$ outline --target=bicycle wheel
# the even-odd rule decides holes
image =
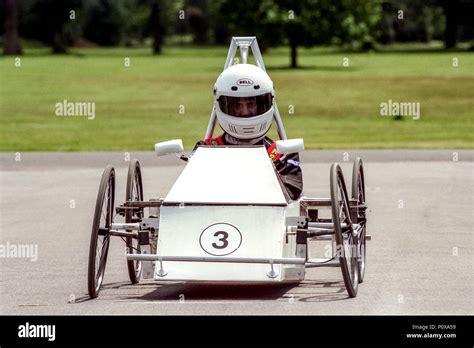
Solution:
[[[113,220],[115,187],[115,172],[113,167],[109,165],[105,169],[102,176],[97,197],[91,235],[89,254],[88,275],[88,290],[90,298],[97,298],[103,281],[110,242],[110,237],[109,230]]]
[[[358,283],[357,243],[353,229],[350,215],[349,202],[346,188],[341,167],[336,162],[331,166],[330,179],[332,214],[336,243],[336,254],[339,260],[345,285],[350,297],[355,297],[357,293]]]
[[[143,201],[143,189],[140,165],[137,159],[130,161],[127,179],[126,194],[126,201]],[[127,260],[128,273],[132,284],[138,283],[142,272],[142,265],[141,261],[135,260]],[[135,222],[139,222],[144,216],[144,212],[143,208],[135,208],[131,209],[126,209],[125,218],[126,223]],[[137,238],[126,237],[127,247],[128,254],[137,253],[142,253]]]

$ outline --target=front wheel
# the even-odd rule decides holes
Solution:
[[[341,167],[336,162],[331,166],[330,179],[332,213],[332,220],[334,225],[334,229],[336,242],[336,254],[339,260],[346,289],[350,297],[355,297],[358,289],[358,273],[357,250],[357,239],[353,230],[351,218],[350,214],[349,201],[345,184]]]
[[[105,169],[102,176],[97,197],[91,235],[89,254],[88,275],[88,290],[90,298],[97,298],[103,281],[110,242],[110,236],[109,231],[113,221],[115,186],[115,172],[113,167],[109,165]]]
[[[366,210],[365,205],[366,201],[365,196],[365,183],[363,165],[361,158],[357,157],[355,161],[354,160],[352,179],[352,198],[356,203],[356,208],[353,209],[351,218],[354,223],[360,224],[361,230],[358,240],[358,257],[359,279],[359,283],[362,283],[365,275],[366,259]]]
[[[143,201],[143,189],[140,165],[138,160],[135,159],[130,162],[127,179],[126,194],[126,201]],[[141,261],[127,260],[127,264],[130,281],[134,284],[139,282],[142,270],[142,265]],[[140,222],[144,216],[144,212],[143,208],[135,208],[131,209],[126,209],[125,218],[126,223],[136,222]],[[127,250],[129,254],[135,253],[140,254],[141,252],[140,246],[136,238],[126,237],[127,246]]]

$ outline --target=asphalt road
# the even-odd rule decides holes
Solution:
[[[128,163],[124,153],[0,153],[0,248],[15,245],[32,245],[37,247],[37,259],[0,256],[0,314],[148,314],[159,315],[182,314],[304,314],[474,314],[474,241],[473,237],[474,201],[474,151],[445,151],[329,151],[307,152],[302,155],[306,196],[329,197],[329,168],[332,161],[341,162],[348,182],[351,175],[351,161],[358,153],[365,159],[368,211],[368,232],[373,238],[368,244],[366,277],[356,298],[348,298],[339,268],[307,270],[305,282],[294,285],[229,285],[143,282],[137,285],[129,284],[121,239],[113,240],[109,253],[104,286],[98,299],[89,300],[87,294],[87,267],[90,230],[97,191],[103,167],[109,163],[117,168],[116,203],[122,203]],[[144,181],[145,199],[164,197],[185,164],[176,158],[156,159],[150,152],[130,155],[141,160]]]

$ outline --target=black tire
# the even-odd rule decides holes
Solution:
[[[352,215],[351,217],[353,222],[361,224],[362,228],[358,241],[358,253],[359,275],[359,283],[362,283],[364,278],[366,265],[366,209],[356,209],[358,208],[352,210]],[[357,201],[358,206],[366,204],[365,195],[365,183],[363,165],[361,158],[357,157],[355,161],[354,161],[352,177],[352,199]]]
[[[95,209],[91,235],[89,254],[88,275],[88,290],[90,298],[97,298],[103,281],[107,259],[110,242],[110,236],[108,232],[113,221],[114,211],[115,181],[115,172],[113,167],[109,165],[105,169],[102,176],[98,192]]]
[[[358,274],[357,247],[350,214],[349,201],[342,171],[340,165],[335,163],[331,166],[330,179],[332,213],[332,218],[334,226],[336,245],[336,254],[339,260],[346,289],[350,297],[356,297],[358,288]],[[342,229],[342,224],[346,224],[347,228]]]
[[[143,201],[143,186],[140,165],[137,159],[133,159],[129,165],[126,190],[126,201]],[[131,283],[135,284],[139,282],[142,270],[142,265],[141,261],[127,260],[127,264],[129,276]],[[125,217],[125,222],[127,223],[140,221],[144,216],[144,212],[143,208],[138,209],[134,208],[133,210],[126,210]],[[126,238],[127,246],[127,250],[129,254],[136,253],[142,253],[137,239],[128,237]]]

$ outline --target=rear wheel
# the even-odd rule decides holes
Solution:
[[[115,186],[115,172],[113,166],[107,166],[104,171],[101,180],[97,197],[92,228],[89,253],[88,276],[88,290],[90,298],[97,298],[103,281],[110,242],[110,236],[109,231],[113,221]]]
[[[336,243],[336,254],[339,260],[346,289],[350,297],[355,297],[357,293],[358,285],[357,243],[355,234],[352,227],[352,223],[350,214],[349,201],[341,167],[336,162],[331,166],[330,179],[332,214]]]
[[[140,165],[137,159],[130,161],[127,179],[126,194],[126,201],[143,201],[143,189]],[[138,283],[142,272],[142,265],[141,261],[135,260],[127,260],[128,273],[132,284]],[[144,208],[134,208],[132,209],[126,209],[125,216],[125,223],[138,222],[144,217]],[[127,247],[127,252],[130,254],[136,253],[140,254],[141,252],[140,246],[137,238],[126,237]]]
[[[356,201],[357,207],[353,209],[351,218],[353,222],[361,225],[361,231],[358,240],[358,254],[359,276],[359,283],[362,283],[365,275],[366,255],[366,209],[360,207],[365,205],[365,186],[363,164],[361,158],[357,157],[355,161],[354,160],[352,179],[352,199]]]

